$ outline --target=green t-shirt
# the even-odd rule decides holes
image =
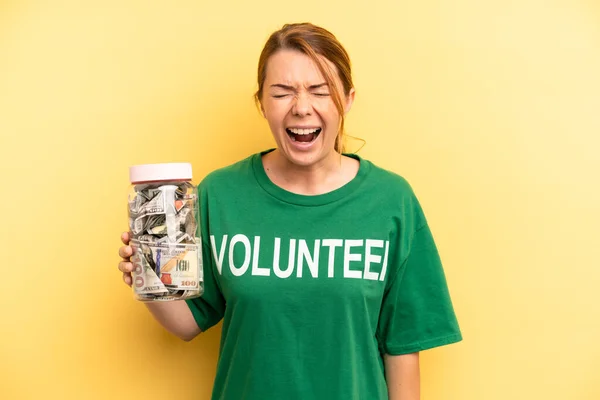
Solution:
[[[187,302],[200,329],[204,331],[223,319],[221,346],[212,399],[235,400],[382,400],[388,398],[382,354],[400,355],[456,342],[462,339],[438,253],[422,210],[411,188],[405,179],[355,155],[350,155],[361,162],[357,176],[343,187],[325,194],[310,196],[294,194],[274,185],[265,173],[261,158],[263,152],[210,174],[198,185],[203,248],[205,292],[202,297]]]

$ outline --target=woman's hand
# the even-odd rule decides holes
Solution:
[[[131,287],[133,281],[132,274],[133,269],[133,265],[130,258],[133,253],[133,251],[129,244],[131,238],[129,232],[124,232],[121,236],[121,240],[123,243],[125,245],[119,248],[119,256],[123,259],[118,263],[118,268],[123,274],[123,280],[127,285]]]

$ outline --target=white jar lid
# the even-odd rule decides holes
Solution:
[[[154,181],[179,180],[192,180],[192,167],[190,163],[163,163],[161,164],[148,164],[132,166],[129,169],[130,183],[136,183]]]

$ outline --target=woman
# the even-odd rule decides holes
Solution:
[[[167,330],[187,341],[223,319],[221,347],[212,399],[242,400],[317,399],[415,400],[419,398],[419,351],[462,340],[439,257],[422,209],[406,180],[355,155],[343,154],[343,116],[350,110],[355,94],[352,82],[349,56],[333,35],[326,30],[310,24],[286,25],[268,39],[259,60],[256,100],[273,133],[278,148],[253,155],[237,163],[209,174],[199,185],[205,292],[199,299],[147,305],[148,309]],[[129,234],[125,233],[119,253],[123,260],[119,265],[126,283],[131,285]]]

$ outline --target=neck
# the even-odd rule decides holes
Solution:
[[[274,184],[286,190],[297,194],[308,195],[317,195],[326,193],[334,190],[342,186],[351,180],[355,176],[358,169],[358,162],[342,155],[336,152],[334,152],[318,162],[309,166],[300,166],[292,163],[283,156],[279,150],[275,150],[263,156],[263,165],[268,176]]]

